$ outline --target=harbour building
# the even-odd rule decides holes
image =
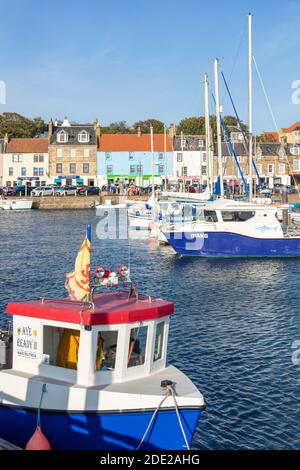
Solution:
[[[84,124],[70,123],[66,117],[62,123],[49,121],[48,133],[49,147],[49,173],[53,183],[60,185],[76,185],[81,184],[89,186],[96,186],[97,182],[97,134],[100,128],[97,121],[93,124]]]
[[[151,148],[151,134],[142,134],[139,130],[136,134],[101,134],[98,138],[98,150],[97,154],[98,168],[98,185],[123,182],[128,183],[132,182],[136,185],[146,187],[152,184],[152,172],[154,175],[154,184],[162,184],[173,176],[173,147],[170,135],[158,134],[153,134],[153,159]]]
[[[48,138],[15,138],[9,139],[6,135],[2,143],[2,153],[0,159],[0,186],[12,187],[15,186],[31,186],[35,187],[48,184],[50,180],[48,165]]]

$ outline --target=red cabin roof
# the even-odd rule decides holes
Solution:
[[[91,308],[88,304],[67,299],[45,299],[32,301],[11,303],[7,305],[6,313],[16,315],[71,323],[87,325],[97,325],[127,323],[150,320],[173,314],[174,310],[174,304],[170,302],[159,299],[152,299],[149,302],[149,297],[143,295],[139,295],[139,300],[133,299],[128,300],[128,292],[120,291],[99,294],[94,296],[94,301],[95,309]]]

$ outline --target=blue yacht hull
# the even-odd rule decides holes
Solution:
[[[139,444],[149,423],[154,411],[146,411],[90,413],[52,412],[41,410],[41,424],[42,430],[50,442],[53,450],[134,450]],[[184,440],[174,408],[159,411],[141,448],[149,450],[182,450],[186,449]],[[0,405],[0,437],[24,449],[28,441],[35,431],[37,419],[37,410]],[[199,408],[180,409],[181,418],[188,442],[191,443],[201,412]]]
[[[217,258],[248,257],[296,257],[300,256],[300,238],[256,238],[228,232],[173,232],[164,234],[176,252],[182,255]]]

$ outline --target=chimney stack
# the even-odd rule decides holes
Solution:
[[[172,142],[176,134],[176,130],[174,124],[172,123],[170,123],[169,128],[169,137]]]
[[[97,118],[96,118],[93,124],[95,132],[97,137],[99,137],[101,133],[101,127]]]
[[[139,125],[138,128],[137,133],[138,137],[141,137],[141,128]]]
[[[48,141],[50,142],[53,132],[53,122],[51,117],[48,122]]]
[[[4,149],[3,147],[4,154],[6,152],[6,148],[8,144],[9,140],[8,133],[5,133],[4,138],[4,142],[3,142],[4,144]]]

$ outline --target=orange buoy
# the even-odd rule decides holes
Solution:
[[[37,427],[34,433],[28,442],[26,446],[25,450],[51,450],[51,448],[50,444],[48,440],[41,430],[40,426],[37,426]]]

